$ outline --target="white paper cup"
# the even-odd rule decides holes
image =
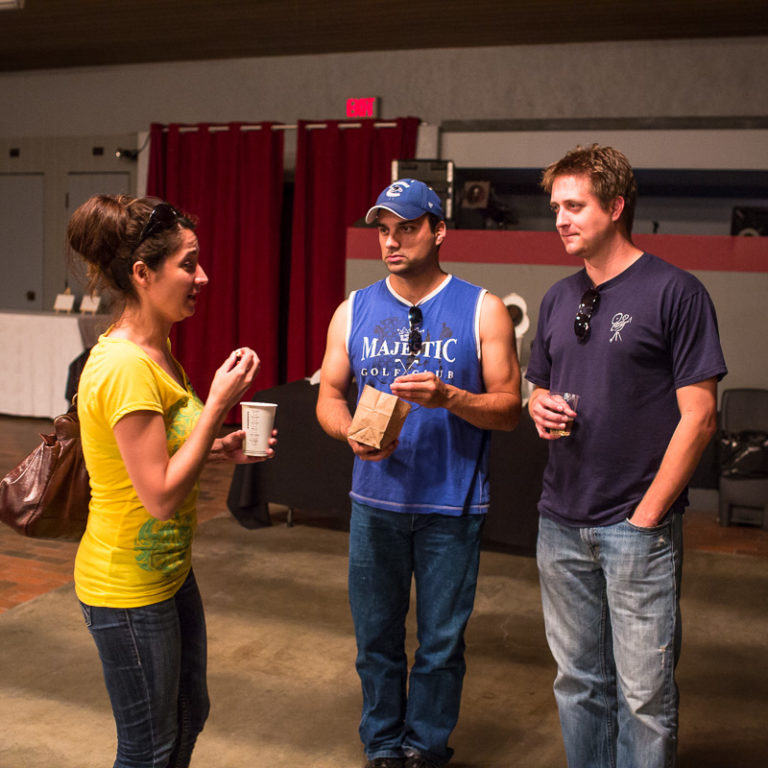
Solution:
[[[261,402],[241,402],[242,416],[242,428],[245,432],[243,443],[243,453],[249,456],[266,456],[273,427],[277,404]]]

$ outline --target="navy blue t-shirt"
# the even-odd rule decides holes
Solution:
[[[538,386],[553,390],[579,393],[580,400],[571,436],[551,442],[539,507],[540,514],[569,526],[612,525],[631,515],[654,478],[680,417],[675,390],[713,377],[722,378],[727,371],[720,345],[715,310],[705,288],[695,276],[646,253],[619,275],[597,287],[600,297],[587,341],[579,341],[574,332],[574,321],[582,295],[591,285],[585,269],[553,285],[543,300],[526,378]],[[672,505],[676,510],[687,506],[687,490]]]

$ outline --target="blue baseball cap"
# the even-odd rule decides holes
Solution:
[[[394,182],[383,191],[377,199],[376,203],[366,214],[365,221],[369,224],[375,221],[381,208],[388,211],[405,220],[417,219],[427,213],[436,215],[441,220],[445,219],[440,199],[436,192],[430,187],[424,183],[415,179],[403,179]]]

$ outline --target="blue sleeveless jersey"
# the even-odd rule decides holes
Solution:
[[[420,352],[414,356],[409,346],[409,303],[393,291],[387,279],[350,294],[347,330],[347,351],[360,393],[366,384],[388,393],[395,378],[406,373],[432,371],[447,383],[474,393],[484,392],[480,359],[479,326],[480,304],[486,290],[449,275],[440,286],[418,304],[423,318],[419,328],[423,342]],[[398,447],[388,459],[379,462],[363,461],[355,457],[351,497],[364,504],[397,512],[442,514],[452,516],[487,513],[489,501],[488,471],[490,434],[441,408],[428,408],[413,403],[400,435]]]

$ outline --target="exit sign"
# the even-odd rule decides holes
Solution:
[[[346,102],[346,116],[349,118],[374,118],[378,117],[377,113],[378,105],[378,99],[375,97],[367,98],[349,98]]]

